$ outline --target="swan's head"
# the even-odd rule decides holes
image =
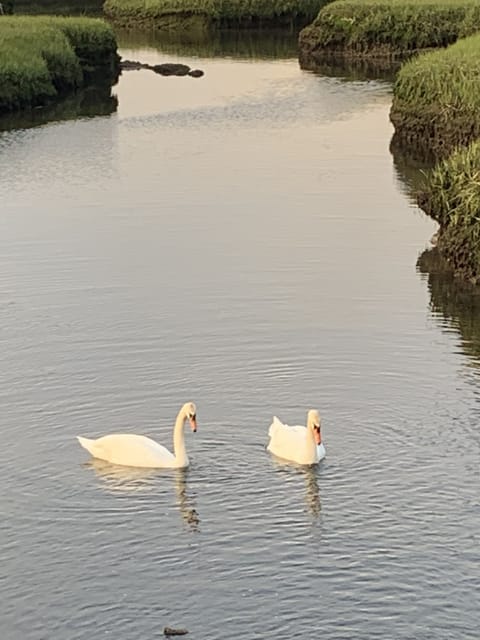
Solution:
[[[321,437],[320,433],[321,423],[319,414],[317,410],[312,410],[308,411],[307,422],[307,427],[313,430],[314,435],[315,439],[317,445],[321,443]]]
[[[194,403],[190,402],[185,404],[183,408],[184,412],[185,418],[188,418],[192,431],[196,432],[197,428],[196,417],[196,407]]]

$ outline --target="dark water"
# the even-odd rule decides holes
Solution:
[[[65,121],[0,133],[0,416],[2,483],[0,497],[0,626],[7,640],[144,640],[162,636],[164,625],[187,627],[192,639],[292,638],[437,640],[478,638],[480,457],[477,316],[470,297],[463,306],[447,292],[414,266],[435,228],[410,202],[406,186],[390,155],[390,85],[380,81],[351,82],[301,71],[293,54],[278,59],[256,52],[207,56],[125,41],[122,56],[149,62],[180,61],[205,70],[204,78],[164,78],[147,71],[124,73],[116,90],[119,109],[107,115]],[[188,399],[198,404],[199,433],[186,435],[192,465],[187,472],[127,470],[90,461],[74,438],[127,430],[147,434],[170,446],[172,425],[179,406]],[[320,410],[328,457],[316,468],[294,468],[272,460],[264,449],[272,413],[291,423],[302,423],[310,406]]]
[[[74,94],[42,108],[37,108],[21,112],[15,112],[0,116],[0,131],[16,129],[23,129],[61,120],[69,120],[114,114],[118,107],[118,98],[110,86],[97,86],[93,85],[80,90]]]
[[[39,14],[56,15],[85,15],[99,17],[103,15],[102,5],[103,7],[103,0],[41,0],[41,2],[32,2],[32,0],[12,0],[14,13],[18,14],[35,15]]]

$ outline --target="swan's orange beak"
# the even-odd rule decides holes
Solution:
[[[314,435],[315,441],[317,445],[321,444],[320,426],[314,426]]]
[[[193,432],[195,433],[197,430],[196,416],[194,416],[189,418],[190,425]]]

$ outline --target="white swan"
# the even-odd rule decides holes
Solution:
[[[326,451],[321,439],[321,429],[320,416],[316,410],[309,410],[307,416],[307,426],[290,426],[283,424],[275,415],[269,430],[269,435],[270,439],[267,449],[276,456],[283,459],[295,462],[299,464],[312,464],[317,463],[326,456]]]
[[[184,423],[188,417],[193,433],[197,430],[196,417],[196,408],[194,403],[189,402],[183,405],[176,418],[173,435],[174,455],[164,447],[148,437],[132,434],[113,434],[104,436],[94,440],[77,436],[78,442],[94,457],[114,464],[127,466],[155,468],[183,468],[188,466],[189,462],[186,451],[184,437]]]

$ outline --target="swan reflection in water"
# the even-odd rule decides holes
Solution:
[[[196,503],[194,495],[187,493],[187,481],[188,469],[177,469],[175,472],[175,486],[177,501],[183,519],[188,528],[195,532],[199,530],[199,524],[200,520],[196,508]]]
[[[151,468],[141,468],[115,465],[97,458],[93,458],[84,464],[85,467],[92,468],[97,476],[104,484],[109,491],[116,493],[129,493],[144,492],[153,490],[155,486],[154,479],[158,474],[158,470]]]
[[[293,481],[300,476],[303,476],[303,480],[305,484],[305,502],[309,513],[315,518],[319,517],[321,510],[320,492],[317,477],[317,465],[300,465],[293,462],[272,458],[272,462],[276,470],[280,473],[286,473],[289,477],[289,481]]]
[[[312,465],[303,469],[306,483],[306,495],[305,497],[308,509],[314,517],[319,517],[321,509],[320,493],[315,469]]]
[[[198,531],[200,521],[196,507],[195,496],[188,492],[187,481],[188,469],[176,469],[172,471],[152,468],[140,468],[116,465],[96,458],[93,458],[83,465],[93,469],[95,473],[110,492],[123,494],[142,493],[150,492],[158,487],[158,479],[168,482],[174,481],[176,503],[180,510],[184,523],[193,531]]]

